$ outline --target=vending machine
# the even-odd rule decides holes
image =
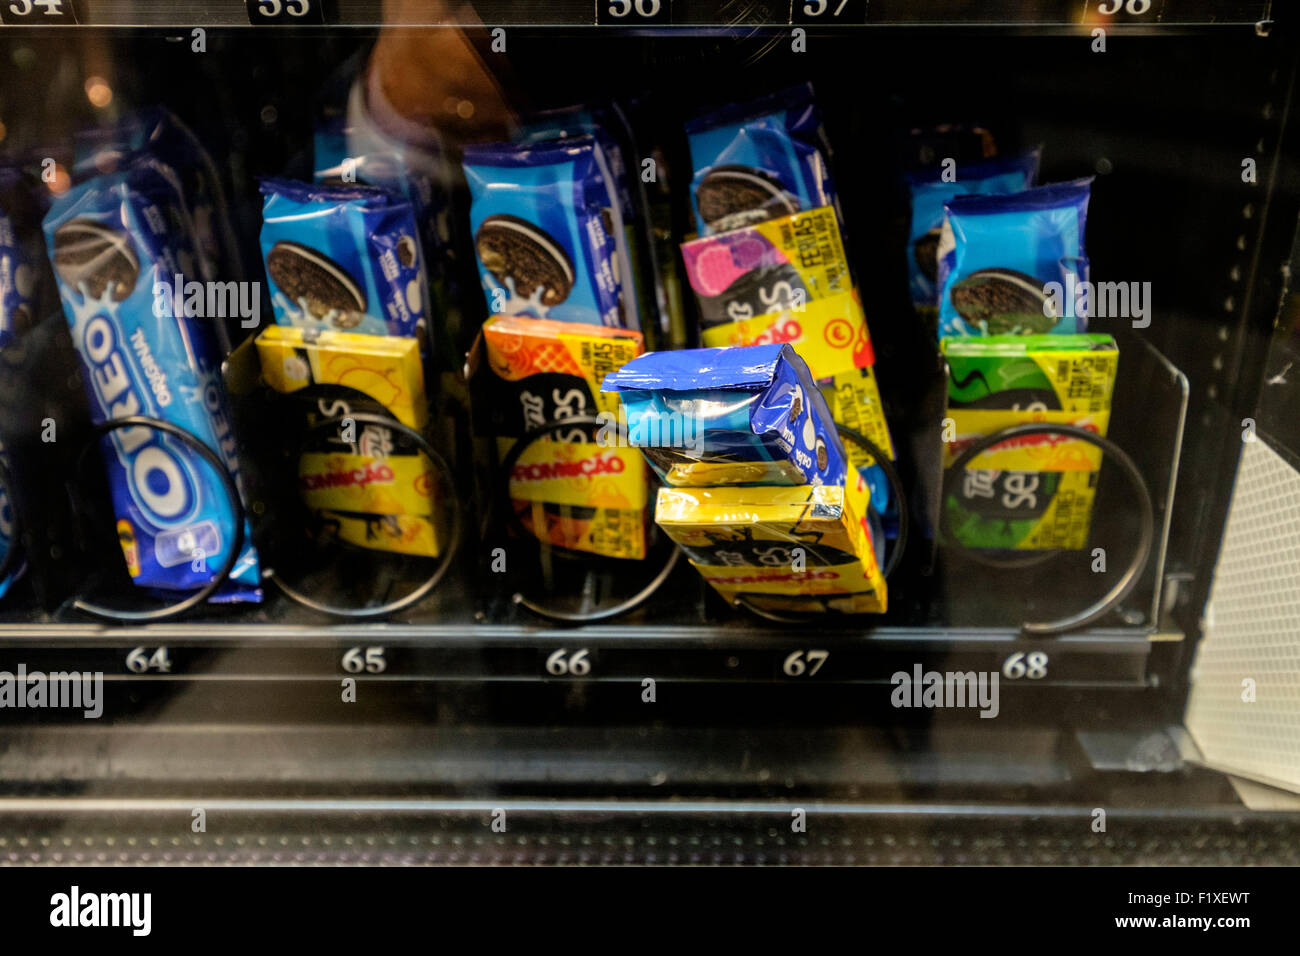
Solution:
[[[1261,0],[392,0],[0,1],[0,863],[1107,864],[1300,863],[1300,134],[1293,110],[1300,31],[1292,4]]]

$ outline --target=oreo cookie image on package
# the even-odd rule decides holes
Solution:
[[[139,415],[161,419],[182,428],[216,452],[238,483],[239,465],[218,355],[206,324],[194,317],[173,315],[171,296],[155,296],[155,285],[169,288],[184,261],[194,261],[188,222],[176,185],[163,164],[139,156],[118,171],[77,185],[55,200],[44,221],[46,243],[73,342],[78,353],[92,420],[98,423]],[[205,585],[225,562],[234,539],[234,514],[219,475],[187,445],[160,431],[143,426],[113,430],[101,442],[120,542],[130,575],[139,586],[170,591],[194,590]],[[245,526],[245,542],[228,579],[211,600],[260,600],[258,559]]]
[[[427,351],[427,281],[415,217],[410,203],[379,188],[355,185],[334,186],[265,178],[260,185],[264,197],[261,245],[277,324],[307,329],[418,338]]]
[[[787,343],[755,346],[646,353],[605,378],[601,391],[619,393],[625,408],[629,443],[641,449],[666,484],[680,486],[744,484],[799,485],[843,485],[847,468],[844,452],[823,395],[814,382],[805,363]]]
[[[489,314],[518,315],[639,330],[635,296],[625,293],[624,285],[631,270],[620,205],[605,155],[594,137],[580,136],[532,144],[487,144],[466,146],[463,164],[471,195],[470,225]]]
[[[203,279],[232,278],[240,272],[237,249],[227,213],[227,205],[219,174],[211,156],[190,129],[179,119],[163,107],[152,106],[127,114],[111,126],[82,130],[76,134],[74,150],[75,176],[78,180],[115,171],[139,155],[146,154],[157,158],[175,171],[193,225],[195,251]]]
[[[627,326],[645,330],[648,319],[659,309],[655,277],[653,238],[646,209],[648,201],[639,178],[630,178],[626,158],[635,154],[634,137],[627,116],[616,103],[605,105],[578,105],[533,113],[526,117],[516,138],[520,143],[536,144],[585,136],[593,138],[598,148],[597,160],[616,203],[610,217],[614,222],[616,246],[620,260],[619,272],[625,302],[636,311],[636,320],[628,319]]]
[[[457,350],[453,344],[461,334],[460,285],[456,281],[457,220],[451,199],[447,158],[431,143],[419,149],[383,137],[376,131],[363,126],[349,125],[342,117],[333,117],[316,126],[313,138],[313,177],[316,182],[336,186],[362,185],[379,188],[411,204],[430,298],[426,309],[432,337],[431,350],[443,372],[452,371]]]
[[[1073,301],[1056,302],[1044,289],[1050,283],[1065,283],[1071,274],[1078,288],[1088,280],[1088,263],[1085,246],[1085,227],[1092,177],[1002,195],[960,196],[945,202],[946,215],[939,246],[939,337],[1014,334],[1069,334],[1085,331],[1087,318]]]
[[[911,220],[907,262],[910,295],[914,306],[935,309],[938,301],[938,250],[944,217],[944,203],[960,195],[1008,194],[1022,191],[1034,186],[1042,150],[1035,149],[1018,156],[956,166],[954,181],[945,181],[943,168],[934,168],[907,174],[906,179],[911,197]]]
[[[828,168],[829,147],[810,84],[804,84],[745,103],[732,105],[690,120],[686,125],[693,171],[691,198],[700,237],[823,206],[839,206]]]

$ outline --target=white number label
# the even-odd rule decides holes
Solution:
[[[142,674],[151,671],[162,673],[171,673],[171,664],[168,647],[158,647],[151,655],[149,649],[144,647],[137,647],[128,654],[126,660],[126,668],[133,673]]]
[[[32,13],[34,7],[42,7],[46,16],[62,16],[65,12],[63,8],[63,0],[17,0],[9,3],[9,11],[15,16],[27,16]]]
[[[1098,12],[1104,15],[1113,15],[1123,11],[1135,16],[1139,16],[1148,12],[1151,7],[1151,0],[1101,0],[1098,7]]]
[[[609,0],[608,12],[611,16],[620,18],[628,15],[634,10],[641,18],[651,18],[657,15],[661,9],[661,0]]]
[[[383,673],[387,667],[383,647],[353,647],[343,655],[341,665],[345,672],[355,674],[363,672],[373,674]]]
[[[566,648],[560,648],[548,656],[545,663],[546,672],[553,676],[588,676],[591,671],[591,662],[588,656],[588,649],[581,649],[574,651],[570,657]]]
[[[310,13],[311,6],[310,0],[258,0],[258,14],[268,17],[275,17],[285,12],[294,17],[304,17]]]
[[[1003,676],[1010,680],[1018,680],[1024,678],[1034,680],[1041,679],[1047,676],[1048,655],[1041,650],[1031,652],[1016,652],[1009,656],[1004,663],[1002,669]]]
[[[783,663],[783,672],[789,677],[814,676],[829,658],[829,652],[825,650],[816,649],[805,651],[794,651],[786,657]]]
[[[820,16],[825,13],[829,6],[829,0],[810,0],[803,5],[803,12],[805,16],[812,17]],[[832,13],[833,18],[839,16],[848,0],[840,0],[839,4]]]

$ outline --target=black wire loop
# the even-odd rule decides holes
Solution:
[[[898,567],[906,548],[910,531],[910,510],[899,474],[889,457],[872,441],[856,429],[837,423],[836,427],[841,439],[845,439],[866,451],[881,468],[890,487],[899,515],[898,535],[892,544],[881,571],[886,582]],[[825,616],[816,614],[799,615],[793,614],[783,614],[760,608],[744,597],[733,598],[732,604],[757,616],[777,623],[806,625]],[[848,468],[853,469],[853,465],[849,463]]]
[[[1137,495],[1140,514],[1138,544],[1130,563],[1117,583],[1097,601],[1075,614],[1045,622],[1026,622],[1021,625],[1024,632],[1035,635],[1053,635],[1082,627],[1101,619],[1136,587],[1149,559],[1155,535],[1154,507],[1148,486],[1133,459],[1111,440],[1081,427],[1067,424],[1027,423],[1009,427],[979,439],[961,453],[947,469],[943,483],[940,517],[940,532],[945,543],[960,548],[963,555],[994,567],[1011,568],[1036,564],[1060,554],[1059,550],[1048,551],[1044,557],[1025,563],[995,563],[997,559],[983,555],[957,541],[952,533],[946,501],[971,460],[999,443],[1025,436],[1047,434],[1066,436],[1087,442],[1101,449],[1119,468]]]
[[[80,475],[84,470],[85,458],[96,441],[115,431],[130,427],[145,427],[162,432],[179,440],[211,466],[217,475],[231,508],[234,525],[234,535],[225,560],[209,582],[182,600],[159,608],[142,611],[134,611],[99,605],[79,596],[71,603],[74,609],[108,622],[128,624],[155,623],[173,619],[202,604],[225,583],[243,551],[246,515],[238,487],[221,457],[198,437],[171,422],[148,416],[131,416],[105,421],[92,426],[93,435],[78,452],[76,472]]]
[[[463,534],[463,522],[454,473],[446,460],[420,432],[389,417],[368,413],[352,413],[315,422],[305,430],[300,445],[300,454],[316,434],[338,429],[347,421],[386,428],[400,433],[412,441],[434,466],[443,478],[442,486],[451,523],[449,539],[440,559],[429,575],[414,590],[392,601],[371,607],[346,607],[328,604],[311,597],[289,584],[272,568],[263,572],[289,599],[306,608],[328,616],[350,620],[366,620],[386,617],[417,604],[436,588],[445,576],[460,545]]]
[[[513,594],[512,601],[548,621],[567,624],[582,624],[607,620],[628,613],[646,602],[666,581],[680,559],[681,551],[672,542],[665,563],[645,587],[630,597],[616,604],[582,613],[564,611],[549,607],[521,590]],[[535,537],[524,525],[514,509],[509,492],[509,478],[524,451],[536,442],[566,428],[600,428],[603,423],[593,416],[581,416],[550,422],[531,429],[517,439],[504,458],[500,467],[505,476],[498,498],[498,504],[510,529],[518,536],[526,540]],[[551,544],[539,540],[539,546],[549,548],[553,555],[570,560],[592,563],[600,558],[589,553]]]

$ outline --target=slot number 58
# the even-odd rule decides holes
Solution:
[[[1098,12],[1103,15],[1111,16],[1123,12],[1133,16],[1140,16],[1150,11],[1152,5],[1151,0],[1100,0],[1098,7]]]
[[[1049,659],[1047,653],[1042,651],[1025,652],[1021,651],[1012,654],[1005,660],[1002,669],[1002,675],[1009,680],[1018,680],[1022,679],[1037,680],[1046,678]]]

